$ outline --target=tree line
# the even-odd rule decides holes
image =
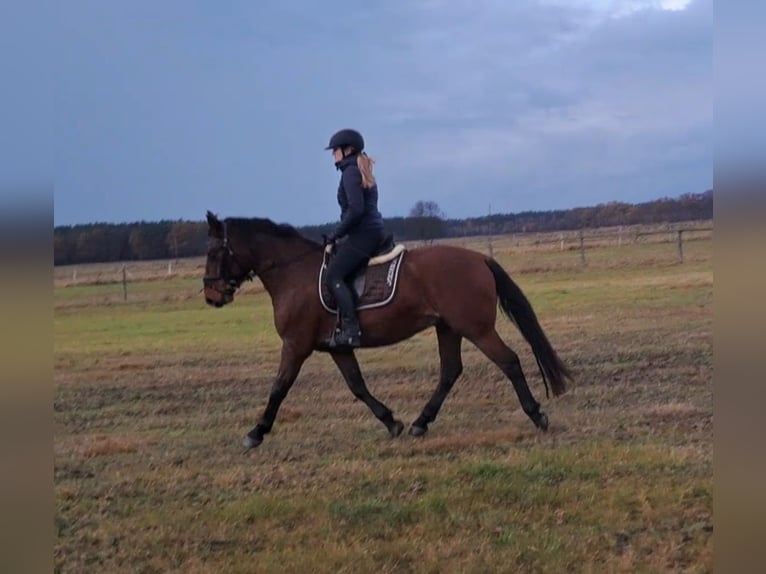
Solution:
[[[665,198],[638,204],[611,202],[591,207],[546,211],[529,211],[460,219],[448,218],[434,201],[420,201],[415,204],[407,217],[386,217],[386,228],[398,240],[432,240],[437,238],[532,232],[560,231],[622,225],[646,224],[713,219],[713,190],[697,194],[685,194],[675,198]],[[119,224],[99,223],[54,227],[54,265],[120,261],[178,258],[205,255],[207,247],[207,225],[205,221],[164,220],[157,222],[140,222]],[[320,225],[297,227],[307,237],[321,242],[322,234],[330,234],[337,223],[333,222]]]

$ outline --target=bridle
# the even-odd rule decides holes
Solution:
[[[205,275],[203,278],[203,286],[213,290],[222,295],[232,295],[241,285],[245,281],[252,281],[256,273],[252,270],[247,271],[241,276],[235,277],[228,275],[232,260],[236,261],[236,256],[231,248],[229,244],[228,232],[226,222],[222,221],[223,227],[224,235],[220,249],[224,252],[219,265],[219,275]],[[217,289],[214,284],[221,280],[227,284],[224,290]],[[240,265],[241,269],[246,267]]]
[[[256,275],[255,271],[251,269],[240,276],[236,277],[232,277],[228,273],[232,260],[236,261],[236,256],[229,244],[228,232],[226,222],[222,221],[223,227],[224,235],[220,249],[224,252],[219,266],[219,275],[211,276],[207,275],[203,277],[203,285],[223,295],[232,295],[241,285],[244,281],[252,281]],[[256,273],[261,276],[275,269],[293,264],[306,256],[316,252],[316,247],[311,248],[285,261],[277,262],[272,263]],[[214,283],[220,280],[226,281],[226,287],[223,291],[215,288]],[[239,265],[243,270],[246,266]]]

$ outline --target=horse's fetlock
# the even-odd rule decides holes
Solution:
[[[539,416],[540,412],[540,404],[536,402],[530,404],[526,404],[522,406],[524,412],[529,416],[534,419],[535,417]]]

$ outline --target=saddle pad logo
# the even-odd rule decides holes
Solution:
[[[394,276],[398,268],[398,263],[399,259],[395,259],[397,260],[392,261],[389,267],[388,273],[386,279],[386,283],[390,288],[393,284]]]

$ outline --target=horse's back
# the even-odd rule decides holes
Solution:
[[[473,268],[479,269],[483,266],[486,268],[487,255],[473,250],[458,246],[437,244],[419,247],[408,250],[407,257],[418,265],[447,265],[449,268],[460,267],[466,270]]]
[[[494,294],[494,283],[491,272],[487,264],[488,256],[482,253],[458,246],[446,245],[430,245],[412,249],[406,253],[404,265],[412,270],[412,275],[425,285],[433,289],[439,290],[460,288],[461,284],[472,290],[481,289],[482,293],[487,290]]]

